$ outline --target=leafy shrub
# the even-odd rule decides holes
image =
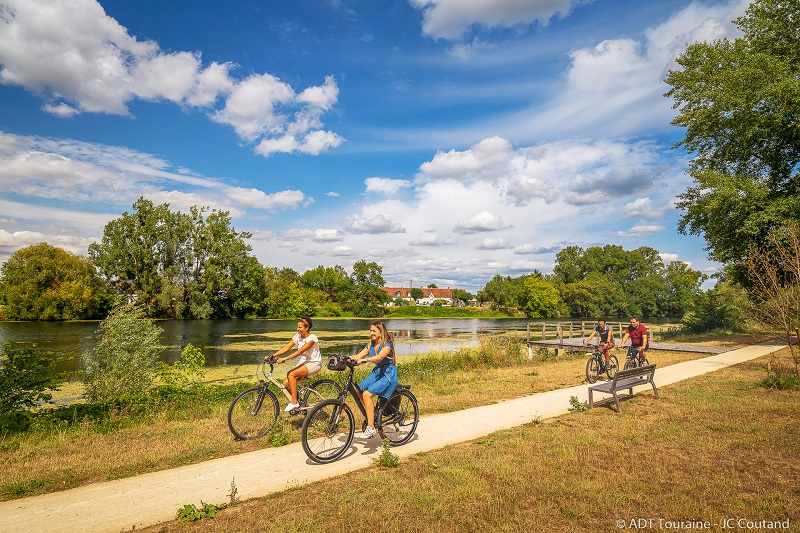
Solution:
[[[188,343],[183,349],[179,360],[170,365],[163,363],[159,363],[156,373],[161,381],[167,385],[178,386],[184,386],[190,382],[203,377],[204,373],[202,369],[205,364],[205,358],[200,349]]]
[[[61,377],[53,374],[53,367],[57,361],[50,353],[41,351],[35,344],[29,345],[24,345],[12,342],[3,344],[3,350],[0,356],[0,413],[7,413],[28,407],[32,407],[38,403],[50,401],[52,395],[44,391],[48,389],[55,389],[61,381]]]
[[[383,439],[381,446],[381,453],[373,459],[376,465],[391,468],[397,467],[399,463],[399,457],[391,452],[391,447],[388,439]]]
[[[158,357],[163,348],[160,342],[161,328],[156,325],[153,320],[144,318],[144,311],[139,307],[128,304],[124,304],[115,308],[99,327],[101,338],[93,350],[83,356],[84,369],[83,374],[88,398],[94,403],[103,403],[116,401],[126,397],[140,394],[153,384]]]

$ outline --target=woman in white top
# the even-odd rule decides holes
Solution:
[[[297,325],[297,332],[289,342],[272,355],[273,358],[286,354],[291,348],[296,346],[297,350],[291,355],[276,360],[280,364],[290,359],[299,358],[295,367],[288,371],[284,383],[292,397],[291,403],[286,406],[285,411],[289,412],[298,407],[297,390],[297,380],[318,373],[321,368],[322,359],[317,336],[310,333],[312,326],[312,320],[306,316],[301,316]]]

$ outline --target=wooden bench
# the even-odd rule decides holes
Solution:
[[[656,363],[645,366],[620,370],[617,372],[612,380],[603,383],[590,386],[588,390],[589,396],[589,408],[593,408],[593,391],[602,392],[608,394],[612,394],[616,407],[617,413],[621,412],[619,400],[617,392],[626,389],[629,391],[628,396],[632,396],[634,387],[647,384],[649,383],[652,387],[656,398],[659,398],[658,391],[653,379],[656,367]]]

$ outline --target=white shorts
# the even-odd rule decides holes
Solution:
[[[301,363],[297,365],[290,370],[291,371],[304,365],[306,365],[308,372],[308,377],[317,373],[321,370],[321,362],[317,362],[307,361],[308,362]]]

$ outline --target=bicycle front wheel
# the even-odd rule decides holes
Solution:
[[[587,361],[586,366],[586,378],[589,383],[595,383],[597,380],[599,372],[599,364],[598,360],[595,356],[591,356]]]
[[[414,395],[408,390],[396,390],[388,402],[384,401],[376,414],[376,420],[381,421],[378,430],[382,438],[387,438],[394,447],[407,443],[414,435],[419,420],[417,401]]]
[[[242,392],[233,401],[228,412],[228,421],[229,429],[238,440],[245,440],[258,438],[267,434],[273,427],[279,415],[279,407],[278,400],[272,392],[264,387],[253,387]]]
[[[354,438],[355,426],[354,417],[352,411],[348,405],[337,400],[324,400],[312,408],[304,419],[301,436],[302,447],[308,458],[317,463],[330,463],[341,457],[350,446]]]
[[[326,399],[337,399],[342,391],[341,386],[333,380],[329,379],[322,379],[313,383],[306,390],[301,405],[309,408]]]

